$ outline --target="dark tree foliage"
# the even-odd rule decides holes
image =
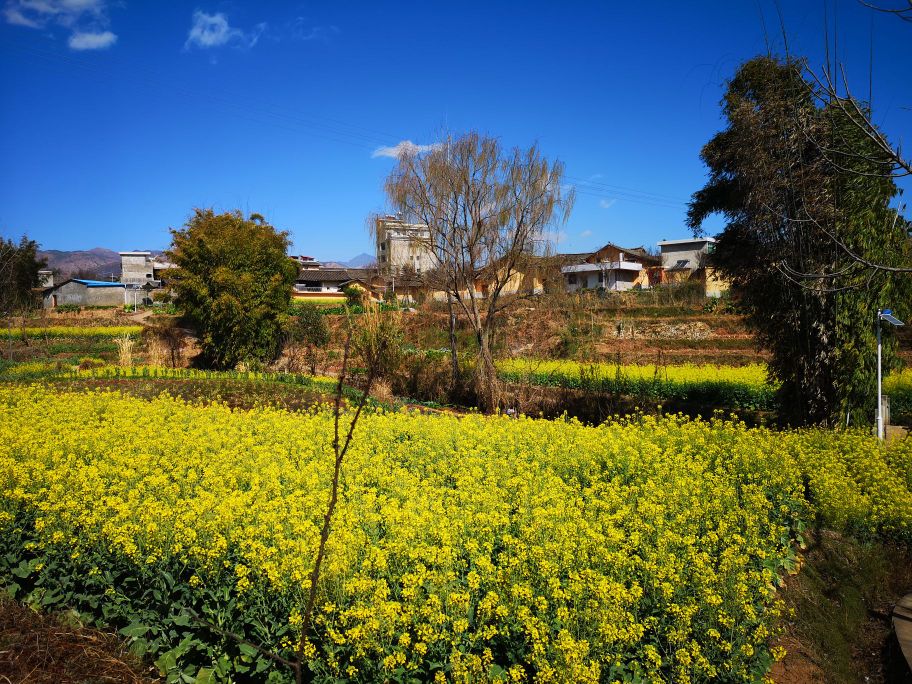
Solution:
[[[21,311],[35,307],[39,300],[35,288],[39,288],[41,280],[38,272],[46,267],[46,260],[37,258],[38,244],[23,235],[18,244],[11,240],[0,238],[0,313]]]
[[[201,341],[202,359],[207,365],[219,369],[233,368],[240,362],[265,362],[274,358],[280,344],[297,269],[287,255],[287,233],[278,231],[259,214],[252,214],[246,219],[240,211],[216,214],[210,209],[196,209],[184,228],[172,231],[172,246],[168,254],[177,267],[168,277],[184,311],[197,326]]]
[[[287,324],[286,337],[290,357],[295,365],[304,365],[310,370],[311,374],[316,374],[316,367],[322,350],[329,344],[331,337],[329,326],[326,321],[326,317],[316,305],[312,303],[305,302],[293,308],[293,314]],[[294,370],[300,370],[297,366]]]
[[[866,140],[838,109],[821,104],[812,85],[803,79],[801,62],[762,57],[744,63],[729,84],[721,106],[729,126],[711,139],[700,154],[710,173],[706,186],[693,195],[687,218],[697,234],[708,215],[720,212],[727,220],[710,259],[732,286],[762,347],[771,351],[770,374],[781,382],[780,400],[784,412],[791,422],[835,424],[870,420],[875,404],[874,324],[877,307],[891,305],[902,311],[909,291],[908,277],[868,272],[847,280],[838,275],[851,275],[856,264],[838,242],[882,263],[907,254],[908,225],[889,205],[898,190]],[[885,353],[887,368],[893,363],[893,343],[887,342]]]

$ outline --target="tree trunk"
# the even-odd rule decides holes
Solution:
[[[457,348],[456,327],[456,316],[453,304],[452,296],[448,295],[447,300],[448,304],[449,324],[449,335],[451,359],[451,394],[457,392],[459,388],[459,372]]]
[[[499,386],[490,343],[490,332],[486,326],[477,334],[478,346],[478,357],[476,366],[475,377],[478,406],[483,412],[492,413],[497,410],[499,403]]]

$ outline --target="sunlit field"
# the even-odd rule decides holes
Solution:
[[[805,530],[820,526],[869,538],[908,540],[912,523],[912,448],[901,442],[887,449],[862,433],[815,430],[776,432],[731,422],[646,417],[589,428],[577,422],[373,411],[363,417],[347,460],[307,653],[316,680],[500,679],[517,681],[706,680],[756,681],[782,653],[772,647],[782,620],[776,590],[786,573],[798,571]],[[70,393],[8,384],[0,392],[0,560],[20,597],[49,607],[67,605],[103,617],[153,655],[161,670],[172,675],[234,677],[269,670],[281,681],[291,671],[208,624],[290,656],[298,633],[332,471],[332,412],[323,407],[297,414],[264,407],[250,411],[190,404],[164,396],[147,402],[111,392]]]

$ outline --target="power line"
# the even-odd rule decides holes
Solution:
[[[573,176],[564,176],[569,180],[597,189],[603,189],[607,192],[626,193],[655,199],[661,201],[666,201],[678,204],[686,204],[686,201],[678,197],[665,194],[648,191],[644,191],[624,186],[581,178]]]

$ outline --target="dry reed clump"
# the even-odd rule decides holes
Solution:
[[[148,364],[154,366],[170,367],[170,354],[167,347],[158,336],[152,335],[147,335],[145,342],[146,353]]]
[[[143,343],[149,365],[173,368],[183,367],[187,352],[187,338],[184,332],[179,328],[167,326],[146,327],[143,332]]]
[[[389,381],[381,378],[379,378],[374,381],[370,394],[371,397],[377,401],[383,403],[392,403],[396,398],[392,390],[392,387]]]
[[[131,336],[126,333],[114,339],[118,352],[118,365],[122,367],[128,367],[132,366],[133,360],[133,350],[135,342]]]

